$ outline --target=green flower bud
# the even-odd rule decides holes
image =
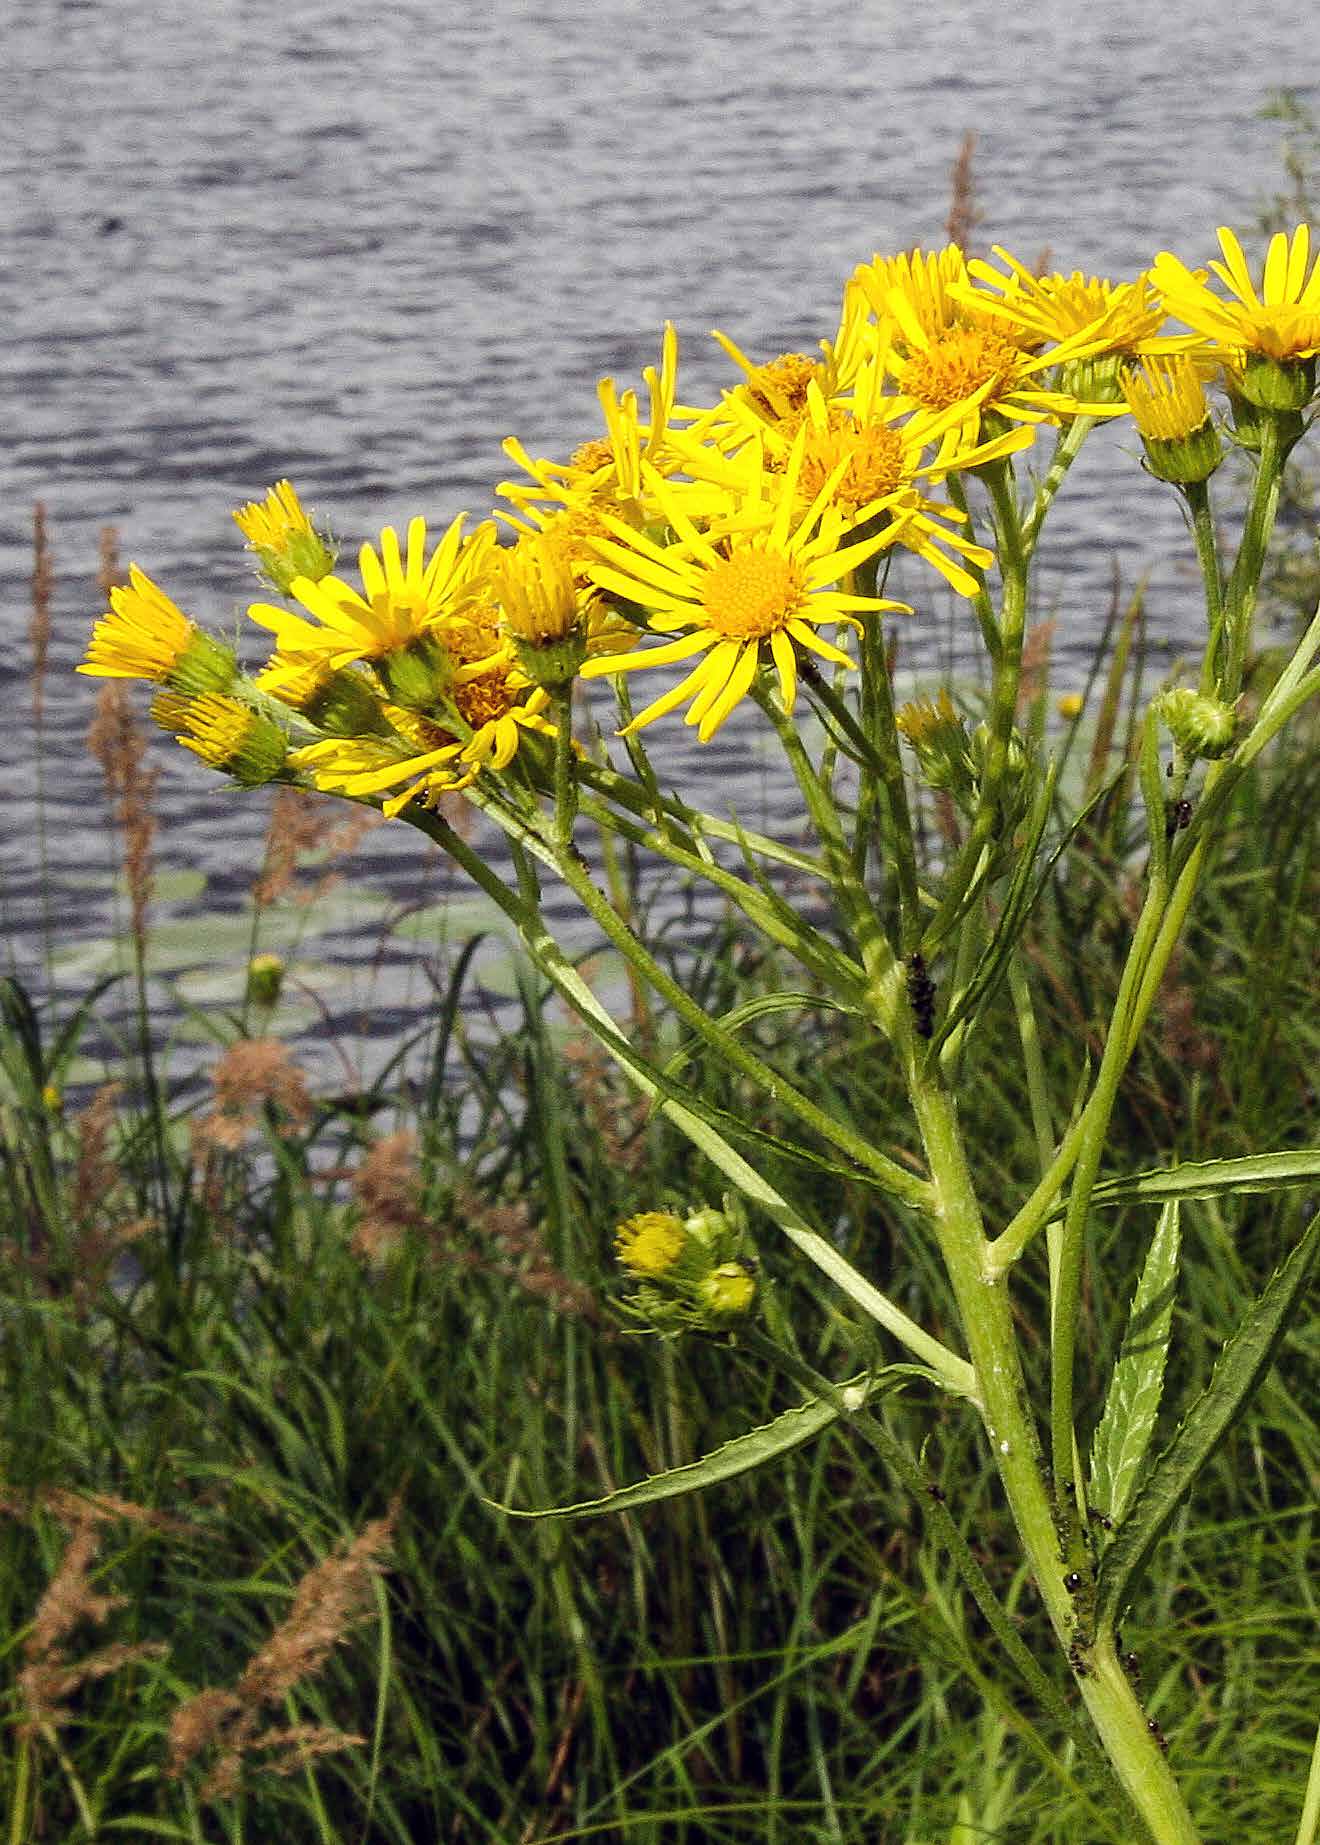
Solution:
[[[1183,753],[1190,758],[1216,759],[1225,755],[1232,746],[1236,729],[1236,714],[1234,709],[1216,698],[1185,688],[1173,688],[1160,695],[1156,702],[1157,714]]]
[[[237,659],[232,649],[199,628],[195,628],[170,668],[162,677],[162,683],[174,691],[193,698],[209,693],[222,694],[230,691],[238,676]]]
[[[1316,357],[1281,361],[1258,352],[1247,352],[1234,380],[1235,388],[1249,404],[1269,412],[1297,412],[1303,410],[1316,394]]]
[[[429,636],[422,636],[405,647],[381,657],[374,663],[391,700],[403,708],[423,712],[435,709],[448,696],[454,681],[454,662],[441,642]]]
[[[275,954],[265,953],[251,957],[247,972],[247,996],[250,1003],[263,1010],[270,1010],[277,1002],[282,988],[285,970],[284,961]]]
[[[709,1322],[717,1326],[745,1316],[751,1309],[756,1293],[756,1279],[742,1263],[730,1261],[720,1265],[704,1277],[697,1289],[700,1307]]]

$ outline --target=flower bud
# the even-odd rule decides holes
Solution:
[[[287,739],[281,727],[235,698],[209,693],[188,700],[180,711],[161,698],[153,702],[153,717],[177,733],[178,741],[208,764],[229,775],[243,787],[260,786],[273,780],[284,771],[288,752]]]
[[[375,661],[376,669],[391,699],[401,707],[422,712],[433,710],[443,702],[453,686],[455,671],[454,662],[443,644],[434,636],[424,635],[402,648],[382,656]]]
[[[264,1011],[272,1009],[278,1001],[284,980],[285,964],[279,956],[271,953],[254,955],[249,961],[247,973],[247,998],[252,1005]]]
[[[1219,465],[1223,455],[1222,443],[1213,421],[1201,377],[1192,358],[1181,353],[1158,365],[1146,360],[1140,371],[1130,368],[1122,371],[1121,389],[1142,438],[1148,469],[1158,478],[1174,484],[1186,485],[1206,481]]]
[[[903,705],[896,714],[897,729],[914,750],[922,778],[931,789],[948,793],[962,806],[974,796],[974,772],[966,729],[946,690],[941,688],[934,700],[923,698]]]
[[[1186,757],[1214,759],[1224,756],[1232,746],[1236,728],[1236,713],[1232,707],[1213,697],[1185,688],[1173,688],[1160,695],[1156,702],[1157,714]]]
[[[249,503],[232,514],[260,564],[263,575],[283,594],[299,576],[318,581],[332,572],[337,553],[333,544],[314,529],[290,482],[283,479],[268,491],[264,502]]]
[[[1235,388],[1249,405],[1271,412],[1300,412],[1311,402],[1316,388],[1316,356],[1297,359],[1275,359],[1263,353],[1248,351],[1235,371]]]
[[[697,1288],[700,1307],[710,1322],[717,1326],[745,1316],[752,1306],[756,1292],[756,1280],[744,1265],[735,1260],[718,1265],[704,1277]]]

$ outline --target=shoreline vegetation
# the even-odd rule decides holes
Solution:
[[[216,1049],[202,1092],[179,1097],[162,1062],[152,950],[154,777],[119,679],[108,682],[89,739],[115,810],[124,866],[126,973],[55,1006],[0,978],[0,1361],[7,1412],[0,1480],[5,1726],[0,1739],[0,1845],[107,1838],[396,1844],[607,1838],[656,1844],[1102,1845],[1134,1834],[1085,1721],[1088,1663],[1033,1643],[1050,1627],[972,1405],[893,1361],[900,1349],[773,1238],[758,1243],[755,1279],[762,1321],[809,1376],[894,1371],[870,1419],[846,1416],[759,1472],[610,1517],[529,1521],[500,1511],[576,1506],[683,1467],[803,1406],[804,1394],[741,1326],[681,1340],[645,1335],[616,1254],[662,1234],[705,1189],[689,1139],[630,1087],[530,961],[517,964],[517,1020],[496,1031],[468,1001],[476,943],[437,963],[426,1031],[370,1085],[314,1091],[279,1026],[298,957],[263,952],[262,918],[325,832],[286,807],[253,890],[251,939],[231,1003],[208,1012]],[[1320,1625],[1314,1588],[1320,1494],[1320,1322],[1305,1310],[1285,1330],[1270,1371],[1209,1457],[1134,1589],[1114,1655],[1207,1838],[1274,1842],[1301,1809],[1320,1704]],[[1185,930],[1115,1093],[1096,1196],[1110,1176],[1316,1148],[1320,1050],[1320,716],[1312,700],[1232,786]],[[1116,596],[1084,693],[1051,694],[1048,623],[1032,628],[1010,718],[1059,760],[1052,817],[1073,842],[1043,880],[1018,944],[1036,998],[1031,1108],[1019,1086],[1023,1011],[1013,981],[986,996],[957,1098],[981,1156],[976,1183],[988,1222],[1009,1223],[1104,1053],[1150,866],[1141,777],[1151,684],[1140,592]],[[780,1003],[803,971],[730,909],[703,930],[650,933],[657,964],[712,1019],[736,1018],[755,1054],[903,1173],[923,1170],[902,1070],[854,1011]],[[718,1118],[754,1119],[773,1179],[936,1340],[961,1351],[959,1290],[900,1208],[840,1158],[771,1166],[773,1142],[802,1143],[801,1118],[693,1044],[683,1019],[638,981],[627,987],[626,1033]],[[1184,1198],[1177,1292],[1143,1304],[1168,1346],[1163,1404],[1187,1403],[1315,1213],[1314,1183]],[[1121,1349],[1153,1213],[1142,1201],[1093,1211],[1075,1354],[1075,1401],[1099,1408]],[[1264,582],[1258,645],[1238,663],[1245,731],[1315,608],[1301,554]],[[1051,1272],[1041,1238],[1013,1271],[1030,1399],[1049,1395]],[[935,885],[962,841],[947,793],[915,792],[913,876]],[[33,728],[39,751],[50,622],[51,534],[37,511],[32,598]],[[96,1086],[68,1088],[122,987],[134,995],[131,1022]],[[635,863],[607,858],[613,908],[647,933]],[[950,234],[965,243],[977,223],[965,146]],[[1008,1618],[998,1629],[969,1583],[977,1573]],[[971,687],[960,720],[986,716],[990,695]],[[108,534],[101,581],[120,581]]]

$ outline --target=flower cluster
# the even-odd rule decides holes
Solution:
[[[617,1225],[614,1248],[622,1267],[636,1285],[622,1303],[627,1313],[662,1334],[673,1336],[688,1330],[728,1332],[751,1312],[758,1288],[748,1247],[745,1221],[738,1199],[726,1197],[723,1211],[706,1206],[683,1216],[671,1211],[650,1211],[637,1214]]]
[[[233,515],[279,602],[254,602],[249,618],[274,637],[274,653],[255,677],[135,566],[96,626],[82,672],[157,682],[154,715],[192,752],[245,785],[275,779],[364,799],[390,814],[509,771],[546,790],[552,749],[565,747],[573,681],[683,667],[624,727],[633,733],[681,707],[704,743],[746,698],[792,712],[803,673],[853,667],[847,635],[881,614],[910,608],[878,593],[888,558],[906,550],[963,597],[978,597],[995,557],[970,535],[959,475],[1003,469],[1047,427],[1132,414],[1154,474],[1183,486],[1206,479],[1223,452],[1205,386],[1220,377],[1234,408],[1237,440],[1258,446],[1260,417],[1293,417],[1313,400],[1320,341],[1320,277],[1306,225],[1271,241],[1258,290],[1236,237],[1222,229],[1214,279],[1164,251],[1140,277],[1116,284],[1080,273],[1039,275],[998,245],[992,262],[966,258],[958,247],[872,259],[846,281],[836,328],[814,354],[790,351],[755,361],[722,332],[715,335],[738,374],[713,405],[679,404],[677,337],[669,327],[642,396],[601,381],[602,429],[562,460],[536,459],[513,437],[504,446],[522,475],[496,489],[506,507],[468,530],[462,514],[432,546],[422,519],[360,547],[357,583],[335,574],[336,552],[285,480]]]

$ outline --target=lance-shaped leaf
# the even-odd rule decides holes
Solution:
[[[1093,1207],[1213,1196],[1232,1193],[1265,1192],[1320,1180],[1320,1148],[1305,1148],[1273,1153],[1260,1153],[1237,1158],[1182,1163],[1166,1168],[1154,1168],[1097,1183],[1090,1198]],[[1055,1215],[1062,1215],[1066,1201],[1061,1201]]]
[[[686,1494],[749,1472],[805,1443],[838,1419],[841,1411],[837,1404],[819,1397],[781,1413],[770,1422],[734,1438],[698,1460],[630,1484],[594,1500],[557,1507],[528,1510],[486,1501],[497,1509],[517,1518],[534,1519],[553,1517],[577,1518],[624,1511]],[[855,1412],[875,1393],[897,1387],[904,1377],[914,1376],[940,1383],[926,1367],[901,1364],[849,1380],[836,1388],[844,1410]]]
[[[1178,1271],[1179,1245],[1179,1205],[1172,1200],[1162,1210],[1132,1303],[1122,1347],[1114,1369],[1101,1421],[1094,1437],[1088,1497],[1117,1526],[1125,1517],[1154,1432],[1161,1399]]]
[[[1211,1380],[1138,1490],[1127,1517],[1101,1560],[1097,1584],[1097,1615],[1101,1628],[1111,1630],[1137,1578],[1179,1505],[1264,1376],[1302,1299],[1320,1246],[1320,1212],[1279,1270],[1274,1274],[1222,1350]]]

